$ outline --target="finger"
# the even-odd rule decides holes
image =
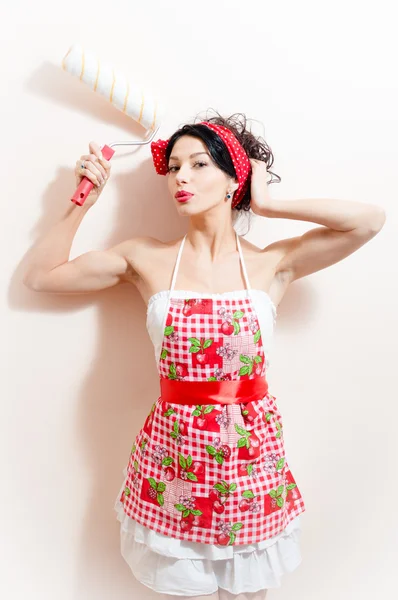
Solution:
[[[94,141],[91,141],[89,144],[90,153],[100,156],[101,154],[101,149],[99,145],[99,144]]]
[[[100,163],[97,158],[98,157],[94,154],[89,154],[91,155],[85,155],[81,156],[80,164],[84,163],[86,168],[88,168],[88,165],[91,164],[96,167],[96,168],[101,174],[102,179],[106,180],[109,176],[106,170]]]
[[[90,157],[91,162],[96,166],[99,171],[100,171],[103,178],[106,179],[108,178],[108,173],[106,168],[102,165],[102,160],[104,159],[100,159],[96,154],[91,154]]]
[[[91,153],[96,156],[97,159],[105,170],[108,176],[109,176],[111,164],[107,159],[105,159],[103,155],[100,147],[96,142],[92,141],[89,145]]]
[[[80,175],[86,177],[96,185],[98,186],[103,183],[103,179],[99,171],[91,162],[87,160],[87,161],[80,161],[80,165],[78,167],[78,171]],[[83,167],[83,162],[85,163]]]
[[[95,164],[88,160],[85,164],[85,168],[94,175],[98,184],[101,185],[104,183],[105,179],[100,171]]]

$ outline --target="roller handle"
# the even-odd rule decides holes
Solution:
[[[94,184],[85,176],[84,176],[71,199],[72,202],[79,206],[82,206],[93,188]],[[113,149],[106,145],[104,145],[101,149],[103,155],[106,160],[110,160],[115,152]]]

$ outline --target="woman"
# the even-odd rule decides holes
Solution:
[[[95,185],[83,208],[70,206],[65,217],[34,249],[25,282],[33,291],[69,293],[94,292],[126,281],[135,284],[148,306],[148,331],[156,349],[161,393],[136,437],[115,506],[121,525],[122,553],[138,580],[155,591],[177,597],[261,600],[269,588],[279,587],[281,575],[296,568],[301,561],[299,548],[300,516],[306,508],[285,456],[281,415],[267,385],[268,353],[278,306],[290,283],[344,259],[374,237],[386,221],[383,209],[377,206],[348,201],[330,200],[273,201],[268,194],[268,183],[274,156],[266,144],[246,129],[246,120],[217,117],[183,127],[169,139],[152,142],[151,149],[156,172],[167,176],[169,192],[179,214],[189,218],[187,234],[181,239],[165,243],[148,237],[132,238],[106,251],[87,253],[69,261],[70,246],[84,214],[96,203],[110,174],[110,163],[103,159],[98,144],[90,143],[90,153],[76,162],[77,184],[86,175]],[[250,209],[257,215],[308,221],[322,225],[298,237],[284,239],[261,248],[239,238],[233,227],[237,215]]]

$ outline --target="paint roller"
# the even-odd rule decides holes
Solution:
[[[146,132],[150,136],[141,141],[122,141],[105,144],[101,150],[106,160],[110,160],[115,152],[112,147],[123,145],[142,145],[150,143],[158,131],[165,109],[151,93],[135,83],[130,82],[122,72],[116,71],[110,63],[100,61],[94,53],[86,50],[79,44],[73,44],[62,61],[62,68],[78,78],[92,89],[106,98],[115,107],[146,128]],[[87,177],[83,177],[80,183],[71,199],[76,205],[82,206],[94,185]]]

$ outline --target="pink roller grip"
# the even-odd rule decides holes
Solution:
[[[93,189],[94,185],[87,177],[83,177],[80,183],[71,199],[76,205],[81,206],[83,205],[87,197],[91,191]],[[101,149],[103,155],[106,160],[110,160],[115,152],[113,149],[106,145],[104,145]]]

